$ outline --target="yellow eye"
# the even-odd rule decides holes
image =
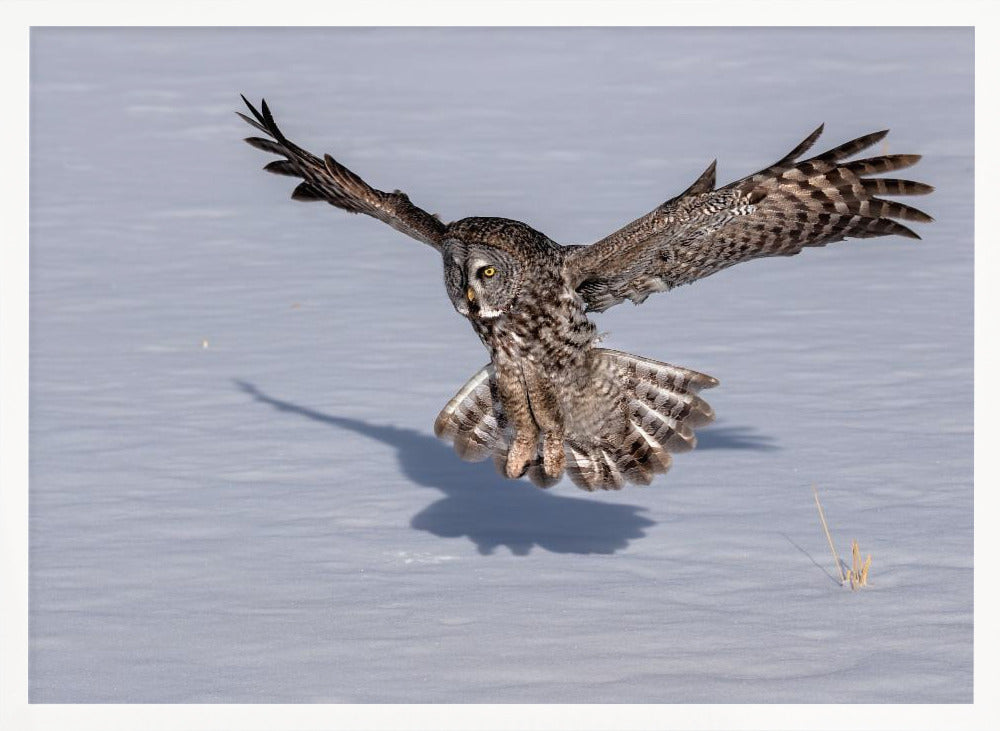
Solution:
[[[493,277],[496,273],[496,269],[491,266],[485,268],[482,272],[483,276],[489,278]]]

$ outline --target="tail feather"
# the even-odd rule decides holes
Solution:
[[[705,388],[710,388],[718,385],[718,380],[705,374],[682,367],[645,358],[612,349],[598,349],[601,356],[632,382],[644,381],[665,390],[683,393],[696,393]]]
[[[576,443],[569,453],[577,468],[568,470],[570,478],[582,489],[619,489],[626,483],[649,484],[654,475],[668,472],[672,463],[671,452],[691,451],[696,442],[693,427],[708,423],[714,419],[714,412],[704,399],[697,395],[700,390],[718,385],[717,379],[689,369],[613,350],[599,349],[596,354],[613,381],[620,386],[626,400],[625,409],[627,420],[622,431],[617,434],[590,435],[590,444]]]
[[[587,485],[599,485],[602,481],[602,471],[599,465],[604,458],[596,454],[594,450],[568,439],[566,443],[567,467],[567,473],[573,482],[587,490]]]
[[[635,430],[638,434],[645,442],[649,450],[645,456],[645,461],[649,464],[650,468],[654,473],[659,474],[666,473],[670,468],[672,464],[672,457],[670,453],[666,448],[643,429],[633,423]]]
[[[632,409],[630,415],[631,421],[639,427],[667,450],[671,452],[684,452],[691,451],[697,442],[693,430],[689,424],[668,417],[663,414],[648,407],[645,403],[637,401],[631,401]]]
[[[627,426],[627,430],[621,445],[614,454],[615,464],[628,482],[643,485],[649,485],[655,473],[665,471],[661,466],[663,462],[661,455],[666,455],[669,461],[669,454],[664,447],[645,433],[642,427],[630,421]]]
[[[609,454],[609,450],[596,443],[585,443],[568,440],[570,459],[567,460],[567,472],[574,483],[579,487],[588,491],[592,491],[596,489],[617,490],[624,487],[625,481],[621,471],[616,462]]]
[[[697,391],[715,386],[718,380],[699,372],[613,350],[597,349],[595,355],[601,370],[621,394],[623,422],[609,417],[605,423],[605,433],[568,434],[563,445],[566,461],[566,473],[577,486],[586,490],[618,490],[628,483],[648,485],[657,474],[667,473],[672,463],[671,452],[689,452],[696,444],[694,428],[711,422],[715,413]],[[492,456],[498,471],[504,475],[511,435],[497,392],[495,370],[488,365],[470,379],[440,413],[435,423],[435,434],[453,444],[461,459],[476,461]],[[559,480],[544,473],[540,451],[528,466],[526,476],[539,487],[549,487]]]
[[[490,364],[477,372],[448,403],[436,419],[434,429],[438,437],[452,442],[460,458],[466,461],[482,461],[500,449],[506,449],[505,438],[506,420],[503,416],[499,400],[495,394],[495,371]]]
[[[623,488],[625,484],[625,478],[618,463],[618,453],[611,453],[606,449],[601,449],[599,453],[601,460],[599,464],[601,471],[602,481],[600,485],[601,489],[618,490]],[[593,489],[590,485],[586,489]]]

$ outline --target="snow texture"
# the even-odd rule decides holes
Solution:
[[[967,702],[972,701],[973,37],[970,29],[47,29],[31,34],[30,701],[35,702]],[[487,358],[471,329],[447,303],[436,253],[372,219],[289,200],[290,180],[259,171],[269,158],[240,141],[251,131],[235,116],[240,94],[267,99],[290,138],[317,153],[328,151],[381,189],[400,188],[445,219],[494,214],[522,220],[564,243],[594,241],[687,186],[717,155],[722,184],[772,163],[824,120],[820,149],[889,126],[888,150],[926,155],[909,177],[938,186],[933,196],[913,202],[936,217],[919,243],[897,237],[850,242],[738,266],[690,286],[596,316],[608,346],[702,370],[722,380],[708,395],[720,418],[653,486],[590,496],[565,481],[548,492],[498,477],[490,463],[464,464],[430,430],[437,411]],[[817,484],[842,557],[855,537],[873,557],[870,587],[855,594],[839,585],[812,500]]]

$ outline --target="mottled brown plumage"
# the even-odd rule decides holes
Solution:
[[[525,474],[540,487],[552,485],[566,472],[581,489],[619,489],[627,483],[646,484],[671,466],[671,453],[690,450],[695,444],[694,428],[712,421],[713,411],[697,392],[718,384],[715,379],[692,370],[598,347],[595,327],[585,313],[604,310],[627,299],[639,304],[654,292],[689,283],[737,263],[759,257],[797,254],[803,247],[891,234],[920,238],[894,218],[927,223],[933,219],[917,209],[876,196],[926,194],[933,188],[913,181],[865,177],[906,168],[921,159],[916,155],[886,155],[852,162],[847,159],[884,138],[887,131],[867,135],[805,160],[799,160],[820,136],[822,125],[776,164],[748,177],[716,189],[714,161],[686,191],[591,246],[560,246],[526,224],[502,218],[467,218],[446,224],[411,203],[406,194],[379,192],[327,154],[321,159],[290,143],[277,127],[265,102],[259,112],[247,102],[253,117],[239,115],[269,138],[248,137],[251,145],[284,158],[267,164],[265,170],[302,179],[291,196],[297,200],[324,201],[350,212],[368,214],[433,247],[443,256],[445,287],[456,310],[469,320],[490,354],[490,361],[444,407],[434,424],[437,436],[452,442],[461,459],[494,459],[500,472],[514,478]]]

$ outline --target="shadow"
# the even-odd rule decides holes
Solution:
[[[806,556],[816,567],[821,569],[835,585],[842,586],[841,581],[832,575],[825,567],[818,563],[816,561],[806,550],[794,541],[785,533],[778,533],[781,535],[794,547]]]
[[[696,451],[717,449],[752,450],[761,451],[775,451],[779,449],[773,437],[757,433],[753,427],[735,426],[710,425],[697,430],[697,442]]]
[[[611,554],[627,547],[630,541],[644,537],[645,530],[656,523],[641,514],[645,509],[638,506],[606,503],[598,500],[568,497],[540,489],[523,480],[508,480],[495,473],[491,462],[475,463],[462,462],[450,447],[433,437],[413,430],[387,425],[375,425],[356,419],[328,414],[268,396],[252,384],[236,380],[236,386],[260,403],[338,428],[350,430],[395,448],[402,472],[415,483],[438,490],[446,495],[412,517],[411,527],[445,538],[468,536],[482,555],[490,555],[500,546],[506,546],[515,556],[527,555],[535,546],[554,553]]]

